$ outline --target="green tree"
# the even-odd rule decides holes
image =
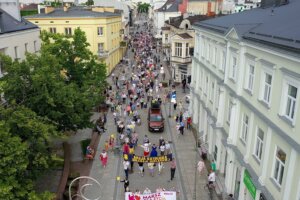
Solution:
[[[49,200],[53,200],[54,194],[47,192],[39,194],[33,191],[33,183],[30,177],[31,169],[29,169],[30,164],[31,160],[29,158],[31,145],[29,141],[23,140],[18,136],[11,133],[11,130],[5,120],[0,119],[0,177],[1,175],[0,184],[0,199],[11,200]],[[3,116],[3,112],[1,112],[1,117]]]
[[[94,1],[92,0],[87,0],[86,5],[89,6],[94,5]]]
[[[90,120],[92,108],[104,100],[102,94],[106,84],[106,68],[105,64],[98,63],[95,56],[87,49],[88,45],[85,35],[80,29],[76,29],[72,38],[57,34],[42,33],[42,38],[44,42],[39,55],[27,54],[26,60],[22,61],[13,61],[9,58],[2,55],[2,60],[8,74],[2,78],[2,86],[5,98],[10,104],[14,103],[23,105],[31,109],[39,115],[48,119],[61,130],[76,130],[92,126]]]
[[[147,3],[143,3],[139,2],[138,4],[138,8],[137,9],[139,13],[148,13],[148,11],[151,5]]]

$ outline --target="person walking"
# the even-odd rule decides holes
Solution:
[[[108,157],[107,153],[104,149],[100,155],[100,157],[99,157],[103,167],[106,168]]]
[[[148,163],[148,167],[150,175],[153,177],[154,177],[154,163]]]
[[[187,129],[190,130],[191,129],[192,119],[190,116],[187,118]]]
[[[183,121],[181,122],[180,123],[179,130],[182,135],[184,134],[184,128],[185,126]]]
[[[109,141],[109,147],[111,150],[112,152],[114,148],[115,140],[113,133],[110,137],[108,143]]]
[[[123,164],[123,166],[125,174],[126,179],[128,179],[128,177],[130,162],[129,163],[128,159],[124,159]]]
[[[128,178],[124,178],[126,179],[120,181],[120,182],[124,182],[124,189],[125,193],[127,191],[129,191],[129,182]]]
[[[176,162],[174,157],[173,157],[171,162],[170,165],[171,178],[170,178],[169,182],[173,180],[174,178],[175,173],[176,169]]]
[[[165,142],[162,142],[162,143],[159,148],[160,150],[160,155],[163,156],[165,155],[166,145],[165,147]]]
[[[176,112],[177,105],[177,102],[175,100],[173,107]]]
[[[158,165],[158,175],[160,175],[162,171],[162,170],[164,167],[164,166],[163,162],[159,162]]]
[[[138,162],[139,170],[139,172],[143,178],[144,175],[144,163],[142,162]]]

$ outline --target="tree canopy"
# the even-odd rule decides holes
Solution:
[[[106,86],[106,65],[98,62],[96,57],[88,49],[88,44],[84,32],[77,28],[72,36],[68,36],[43,32],[41,36],[43,42],[39,54],[26,54],[26,59],[21,61],[12,59],[4,55],[0,55],[0,59],[4,67],[7,74],[0,79],[0,91],[7,103],[6,107],[0,106],[0,199],[13,200],[53,200],[53,194],[46,192],[39,194],[34,191],[34,182],[40,173],[48,169],[52,161],[51,150],[51,138],[61,135],[63,130],[77,130],[91,126],[90,118],[92,114],[92,109],[103,100],[103,91]]]
[[[13,61],[8,57],[3,57],[4,64],[6,68],[7,75],[2,78],[4,97],[10,103],[14,103],[26,106],[35,112],[39,115],[48,119],[61,130],[75,130],[85,128],[91,126],[90,120],[92,108],[98,104],[103,100],[102,92],[106,86],[105,77],[106,79],[106,64],[98,63],[95,56],[88,50],[88,44],[84,33],[80,29],[76,29],[73,36],[69,37],[62,35],[43,32],[41,37],[43,41],[43,44],[39,55],[33,54],[28,54],[25,61]]]
[[[147,3],[143,3],[139,2],[138,4],[137,11],[138,9],[138,13],[148,13],[148,11],[151,5]]]

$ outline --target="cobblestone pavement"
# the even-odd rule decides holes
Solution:
[[[163,171],[161,175],[158,175],[158,170],[155,166],[155,174],[152,178],[145,163],[144,167],[145,169],[145,174],[142,178],[138,171],[138,166],[136,162],[134,165],[133,173],[129,174],[129,179],[130,183],[129,187],[133,192],[138,188],[141,192],[147,187],[154,193],[157,187],[162,187],[168,190],[169,189],[175,187],[179,191],[177,199],[184,200],[208,200],[209,198],[208,191],[203,188],[207,181],[207,170],[201,176],[196,170],[196,164],[200,159],[197,151],[194,137],[191,131],[186,130],[184,135],[178,135],[175,121],[173,116],[180,111],[174,111],[171,105],[171,111],[172,117],[168,119],[169,111],[169,103],[165,103],[162,107],[165,120],[165,129],[163,133],[149,133],[147,126],[147,109],[139,110],[141,116],[142,122],[141,126],[137,126],[136,130],[139,135],[139,143],[140,145],[146,133],[150,137],[150,142],[158,145],[159,138],[162,136],[166,141],[171,141],[171,148],[176,160],[177,166],[174,181],[168,182],[170,178],[170,170],[169,163],[165,163]],[[124,172],[122,162],[123,160],[121,154],[116,154],[112,152],[109,152],[108,157],[108,164],[106,168],[102,168],[99,159],[98,160],[100,153],[104,147],[104,144],[111,134],[116,135],[117,131],[113,119],[112,113],[108,112],[108,120],[106,125],[107,131],[101,137],[97,150],[96,156],[90,173],[90,177],[93,177],[101,183],[101,189],[95,186],[87,186],[84,191],[85,198],[94,199],[101,195],[100,200],[124,200],[124,189],[123,184],[116,179],[119,175],[123,180],[124,176]],[[124,68],[128,79],[131,74],[131,68],[127,66],[117,66],[113,74],[119,75]],[[177,94],[177,101],[184,100],[185,93],[183,93],[180,87],[176,88]],[[138,146],[134,154],[142,155],[142,149]],[[128,56],[133,62],[133,56],[131,51],[128,52]],[[188,105],[184,103],[183,109],[187,110]],[[168,81],[170,74],[166,73],[166,78]],[[168,66],[163,62],[165,70]],[[107,78],[110,83],[112,78]],[[212,199],[217,199],[214,195]],[[162,55],[160,55],[162,61]]]

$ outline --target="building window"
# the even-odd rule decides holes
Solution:
[[[241,136],[242,142],[243,140],[246,144],[247,140],[249,125],[249,118],[247,114],[244,114],[242,120],[242,129]]]
[[[19,59],[19,50],[18,46],[16,46],[14,47],[15,59]]]
[[[264,134],[263,130],[262,130],[259,128],[258,127],[256,142],[255,150],[254,155],[259,161],[261,161],[263,148]]]
[[[189,43],[186,43],[185,54],[186,57],[189,57]]]
[[[218,148],[216,144],[214,150],[214,161],[217,161],[218,152]]]
[[[214,92],[215,84],[214,82],[211,82],[211,88],[210,97],[210,101],[213,101],[214,97],[214,94],[215,90]]]
[[[253,90],[254,78],[254,74],[255,70],[254,66],[250,64],[248,70],[248,79],[246,87],[248,90],[252,92]]]
[[[229,101],[228,106],[228,111],[227,118],[227,122],[230,126],[231,114],[232,110],[232,106],[233,106],[231,101]]]
[[[293,120],[294,120],[295,116],[296,106],[297,92],[298,88],[292,85],[288,84],[288,88],[287,99],[285,109],[285,115],[288,119]]]
[[[50,27],[49,30],[50,33],[54,33],[55,35],[56,31],[56,28],[54,27]]]
[[[206,95],[208,90],[209,84],[209,80],[207,75],[206,77],[205,84],[205,88],[204,92]]]
[[[98,43],[98,52],[103,52],[104,50],[104,43]]]
[[[25,43],[25,52],[28,52],[28,43]]]
[[[165,34],[165,42],[168,43],[168,34]]]
[[[176,41],[175,46],[175,56],[180,57],[182,57],[182,43],[177,43]]]
[[[272,75],[268,74],[270,73],[265,73],[264,80],[263,93],[263,97],[262,99],[265,103],[269,104],[270,102],[271,89],[272,79]]]
[[[215,104],[216,110],[218,110],[219,104],[220,88],[218,86],[216,92],[216,97]]]
[[[278,147],[277,147],[276,151],[274,167],[273,176],[274,181],[279,185],[283,184],[282,183],[284,172],[285,163],[286,159],[286,153]]]
[[[72,35],[72,28],[68,28],[70,27],[66,28],[65,29],[65,35],[69,35],[68,36]]]
[[[104,31],[103,33],[103,27],[98,27],[97,30],[97,35],[99,36],[103,36]]]
[[[237,58],[236,57],[232,57],[231,64],[231,70],[230,77],[234,80],[236,80],[237,66]]]
[[[37,41],[34,41],[34,52],[36,52],[38,51],[37,48],[38,50],[37,45]]]

